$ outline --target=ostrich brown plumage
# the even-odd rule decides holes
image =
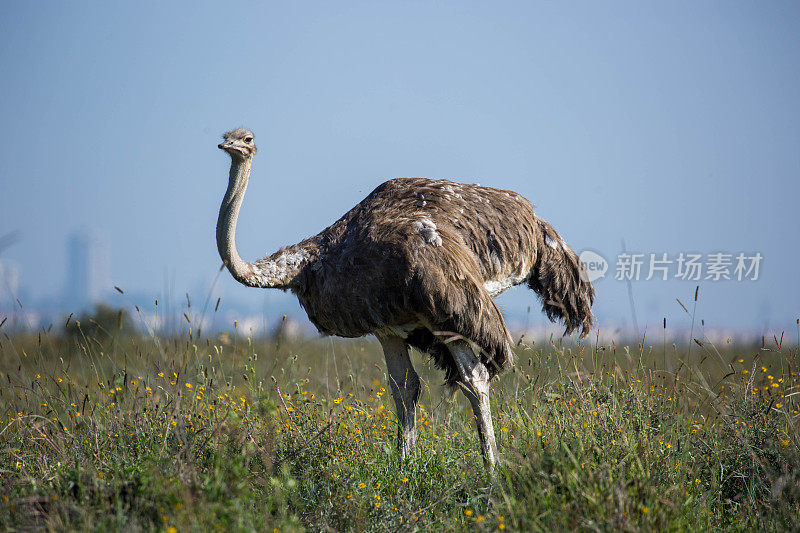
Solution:
[[[491,470],[497,455],[488,395],[490,379],[513,364],[512,342],[502,315],[492,298],[512,286],[525,283],[540,295],[544,312],[552,321],[562,320],[568,334],[579,329],[583,338],[592,326],[593,285],[581,274],[582,262],[548,223],[535,216],[530,202],[514,192],[441,180],[418,178],[392,179],[380,185],[361,202],[319,234],[249,264],[239,257],[234,241],[237,220],[256,151],[253,133],[241,128],[225,133],[220,147],[232,157],[228,186],[219,214],[216,237],[220,256],[235,279],[248,286],[292,290],[312,322],[323,334],[352,337],[374,334],[382,345],[400,426],[398,440],[401,459],[412,452],[415,439],[415,412],[421,386],[408,354],[409,345],[429,354],[445,373],[446,384],[463,389],[474,411],[484,457]]]

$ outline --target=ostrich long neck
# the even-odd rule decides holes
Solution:
[[[267,288],[288,288],[301,269],[309,260],[312,244],[304,242],[282,250],[270,256],[251,263],[245,261],[239,256],[235,242],[236,227],[240,209],[249,180],[252,159],[233,157],[230,170],[228,187],[220,209],[216,232],[218,251],[225,265],[237,281],[249,286]]]

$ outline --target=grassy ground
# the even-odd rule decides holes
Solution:
[[[73,328],[71,336],[51,333],[0,337],[0,529],[284,530],[449,530],[682,529],[783,530],[800,528],[800,464],[797,396],[800,384],[797,349],[777,346],[747,347],[701,345],[640,347],[541,344],[517,346],[517,367],[493,385],[492,406],[503,466],[493,484],[485,476],[472,419],[462,394],[450,403],[440,385],[442,378],[422,356],[414,357],[425,383],[419,414],[418,455],[400,467],[395,452],[396,421],[378,346],[374,340],[252,341],[243,336],[143,338]]]

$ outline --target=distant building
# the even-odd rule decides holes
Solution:
[[[69,308],[75,310],[87,307],[102,300],[105,295],[112,289],[110,278],[110,267],[108,238],[105,233],[95,230],[82,230],[72,234],[69,238],[67,247],[68,265],[65,293],[65,302]]]
[[[7,308],[12,306],[19,293],[19,288],[20,272],[16,264],[7,261],[0,260],[0,308]]]

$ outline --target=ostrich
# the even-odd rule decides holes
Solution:
[[[445,384],[463,389],[473,409],[484,460],[491,472],[498,458],[490,410],[489,393],[491,379],[514,363],[511,340],[502,315],[492,298],[514,285],[525,283],[541,297],[543,310],[550,320],[564,322],[567,334],[579,329],[583,338],[592,326],[593,285],[582,275],[580,259],[548,223],[535,216],[530,202],[512,191],[422,178],[392,179],[381,184],[362,201],[321,233],[251,263],[241,259],[234,244],[237,220],[250,175],[252,160],[257,151],[252,132],[242,128],[226,132],[219,147],[232,157],[227,189],[220,210],[215,234],[220,256],[234,278],[246,286],[290,290],[296,295],[312,323],[324,334],[352,338],[374,333],[382,347],[399,423],[398,449],[401,462],[414,451],[416,411],[421,383],[409,356],[409,346],[428,353],[445,373]]]

